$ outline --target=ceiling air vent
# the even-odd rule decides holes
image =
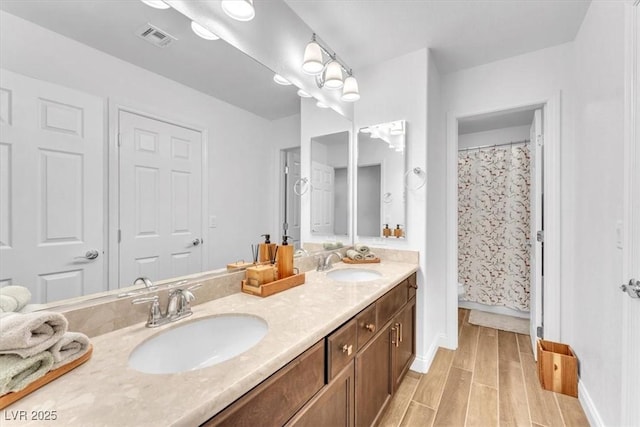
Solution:
[[[169,34],[168,32],[164,31],[149,23],[147,23],[136,31],[136,35],[141,38],[158,47],[163,48],[178,39]]]

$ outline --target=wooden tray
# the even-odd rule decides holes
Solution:
[[[246,279],[242,281],[242,286],[241,288],[242,292],[262,297],[266,297],[305,283],[305,273],[298,274],[259,286],[255,286],[249,285]]]
[[[342,262],[349,264],[364,264],[379,263],[381,262],[380,258],[368,259],[358,260],[354,260],[350,258],[346,257],[344,257]]]
[[[1,396],[0,397],[0,409],[3,409],[20,399],[24,397],[52,381],[76,368],[90,359],[93,351],[93,346],[89,345],[88,351],[81,357],[71,362],[49,372],[39,379],[30,384],[25,388],[16,392],[10,392]]]

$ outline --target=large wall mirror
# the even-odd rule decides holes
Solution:
[[[404,227],[406,216],[406,194],[405,187],[406,153],[406,121],[399,120],[392,122],[379,124],[361,128],[358,133],[357,162],[357,235],[359,239],[384,237],[389,238],[404,238]],[[395,231],[399,229],[403,232]]]
[[[300,101],[294,86],[282,86],[273,82],[274,73],[222,40],[205,40],[192,32],[189,19],[173,9],[157,10],[139,1],[114,2],[109,0],[32,2],[3,0],[0,4],[1,95],[0,190],[0,286],[25,284],[32,290],[33,302],[46,303],[128,287],[137,276],[149,276],[153,281],[222,268],[228,263],[251,257],[250,245],[259,242],[261,234],[270,233],[277,242],[283,228],[278,214],[281,195],[279,152],[300,146]]]

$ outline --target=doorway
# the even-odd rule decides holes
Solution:
[[[559,128],[560,118],[559,113],[560,93],[541,102],[530,102],[503,108],[466,113],[450,112],[447,118],[447,239],[449,243],[447,251],[447,334],[444,345],[450,348],[457,348],[457,317],[459,285],[459,208],[458,203],[459,181],[458,172],[459,148],[464,148],[464,136],[459,135],[459,128],[465,125],[472,126],[483,124],[497,129],[495,121],[502,117],[527,112],[530,118],[526,124],[521,122],[520,137],[503,141],[509,143],[527,140],[529,156],[539,158],[529,176],[533,183],[530,194],[534,195],[526,203],[532,215],[526,226],[527,242],[531,244],[528,263],[530,288],[528,297],[530,325],[529,332],[533,343],[540,334],[548,339],[559,339],[559,308],[560,304],[559,269],[560,242],[559,235]],[[538,232],[543,230],[542,220],[544,216],[545,251],[542,251],[542,241],[538,242]],[[488,145],[488,149],[500,141],[490,142],[475,142],[476,146]],[[542,307],[544,307],[544,329],[542,322]],[[545,287],[545,283],[553,283],[553,287]],[[536,130],[536,115],[540,120]],[[543,264],[545,278],[541,279]],[[535,183],[537,173],[538,184],[537,189]],[[544,193],[545,204],[541,200]]]
[[[471,310],[470,320],[491,327],[497,320],[506,327],[536,338],[536,323],[542,324],[542,304],[537,305],[537,294],[542,288],[542,238],[543,231],[542,224],[543,179],[542,168],[542,110],[536,107],[505,111],[463,118],[458,121],[458,276],[459,306]]]
[[[296,188],[301,182],[301,170],[300,147],[292,148],[281,150],[280,158],[281,168],[281,180],[282,184],[281,193],[280,223],[282,227],[282,234],[289,236],[289,244],[293,245],[295,249],[301,249],[300,232],[300,219],[301,199],[300,195],[296,193]]]

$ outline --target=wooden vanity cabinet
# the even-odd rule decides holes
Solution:
[[[413,274],[308,350],[207,422],[205,426],[288,426],[325,426],[338,427],[371,426],[379,422],[392,397],[415,357],[416,305],[416,275]]]

